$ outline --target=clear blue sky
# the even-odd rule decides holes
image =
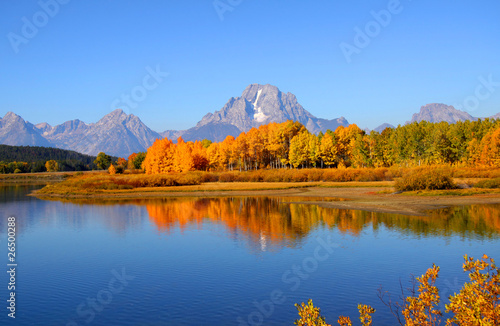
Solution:
[[[268,83],[295,94],[302,105],[314,115],[329,119],[343,116],[362,127],[373,128],[386,121],[393,124],[404,123],[424,104],[438,102],[454,105],[469,100],[467,108],[473,116],[487,116],[500,112],[500,4],[497,0],[481,1],[456,1],[405,0],[393,8],[393,1],[295,1],[231,0],[230,10],[223,11],[221,20],[212,0],[182,1],[129,1],[66,0],[51,16],[43,12],[38,1],[0,1],[0,115],[13,111],[32,123],[47,122],[53,125],[77,118],[86,122],[95,122],[112,110],[121,96],[136,90],[136,107],[125,112],[135,114],[155,131],[190,128],[207,113],[221,109],[229,98],[239,96],[247,85],[253,83]],[[342,42],[354,46],[355,27],[371,29],[370,43],[351,55],[349,64],[340,46]],[[141,94],[144,77],[148,75],[147,67],[169,73],[158,84],[152,79],[145,80],[149,90]],[[379,11],[393,9],[389,24],[375,25],[371,11]],[[480,89],[478,100],[476,89],[489,75],[496,84]],[[40,26],[35,32],[26,25],[34,23]],[[219,4],[228,4],[228,0],[219,0]],[[56,0],[40,0],[49,4]]]

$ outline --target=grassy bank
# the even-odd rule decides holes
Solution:
[[[39,173],[30,173],[8,174],[0,174],[0,183],[11,184],[13,183],[18,184],[38,184],[55,183],[60,182],[65,180],[69,177],[75,174],[75,172],[51,172],[53,173],[45,172]]]
[[[236,171],[226,172],[207,172],[195,171],[184,173],[149,175],[143,174],[120,174],[110,175],[105,172],[62,174],[42,174],[38,176],[31,174],[25,176],[41,180],[50,177],[61,182],[49,185],[38,191],[35,195],[44,196],[82,196],[105,195],[110,197],[114,195],[171,192],[207,192],[273,190],[312,187],[336,188],[341,187],[384,187],[378,194],[390,194],[395,191],[394,186],[405,185],[403,189],[407,194],[416,195],[443,195],[464,196],[499,192],[491,188],[497,188],[497,179],[488,179],[499,174],[499,169],[483,169],[440,167],[438,168],[413,168],[317,169],[301,169],[263,170],[243,172]],[[437,183],[431,179],[436,170],[436,176],[441,177],[446,174],[446,182]]]

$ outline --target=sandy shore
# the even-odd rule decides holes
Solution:
[[[42,199],[63,199],[71,201],[71,199],[114,200],[118,201],[141,198],[189,197],[251,196],[271,196],[290,197],[290,201],[316,204],[326,207],[361,210],[386,213],[393,213],[409,215],[424,215],[427,210],[453,206],[480,204],[500,204],[500,193],[478,194],[465,196],[447,195],[439,195],[397,194],[393,194],[392,182],[353,182],[351,183],[271,183],[267,184],[257,183],[247,183],[205,184],[198,186],[188,186],[161,188],[146,188],[129,191],[102,192],[83,195],[61,195],[53,194],[49,196],[41,196],[35,192],[33,195]]]

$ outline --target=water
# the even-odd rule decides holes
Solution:
[[[468,277],[461,270],[464,253],[477,258],[484,253],[500,259],[500,205],[481,205],[443,209],[431,212],[425,218],[325,208],[314,204],[298,204],[301,198],[258,197],[145,199],[119,202],[90,200],[72,201],[46,201],[24,196],[34,187],[6,186],[0,188],[0,267],[7,270],[7,216],[17,216],[17,230],[16,320],[11,321],[4,306],[0,318],[0,325],[259,325],[291,325],[298,316],[294,304],[312,298],[329,322],[334,324],[341,313],[357,320],[357,303],[371,304],[375,309],[374,324],[385,325],[398,324],[377,296],[377,290],[381,285],[395,297],[399,295],[400,281],[406,288],[411,274],[420,275],[435,262],[441,269],[438,285],[444,298],[459,290]],[[0,295],[6,307],[8,276],[4,271],[0,276]]]

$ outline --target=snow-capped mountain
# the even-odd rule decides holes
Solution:
[[[181,134],[184,140],[191,140],[207,138],[216,141],[221,141],[229,134],[235,136],[242,132],[258,126],[272,122],[283,122],[290,120],[301,122],[311,132],[316,133],[329,129],[334,130],[341,125],[346,126],[349,124],[346,119],[342,117],[330,120],[324,119],[319,119],[306,110],[299,104],[295,95],[291,93],[283,93],[276,86],[270,85],[251,84],[245,89],[240,97],[231,97],[222,109],[213,113],[209,113],[202,118],[195,127],[179,133]]]

